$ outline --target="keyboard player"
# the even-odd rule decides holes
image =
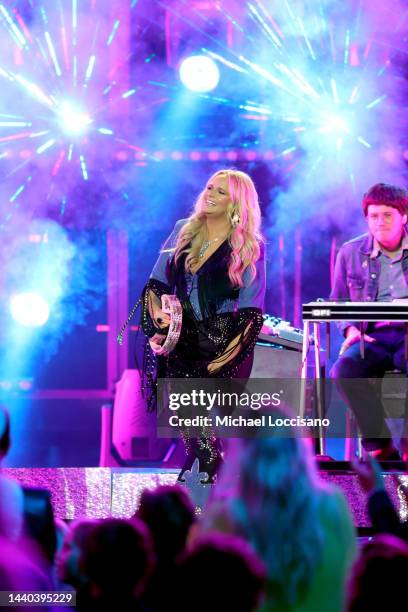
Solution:
[[[408,233],[406,227],[408,216],[408,192],[401,187],[379,183],[370,188],[363,198],[362,205],[367,224],[368,232],[343,244],[337,257],[330,300],[368,301],[389,301],[408,298]],[[344,379],[382,377],[386,371],[396,369],[408,373],[404,347],[404,324],[399,322],[382,322],[365,324],[364,334],[365,348],[364,359],[360,354],[360,342],[361,332],[353,322],[341,321],[338,325],[344,337],[339,356],[331,371],[331,377],[336,379],[339,390],[348,405],[355,415],[362,434],[363,447],[380,461],[401,459],[392,439],[390,432],[384,420],[384,411],[381,401],[372,385],[348,385]]]

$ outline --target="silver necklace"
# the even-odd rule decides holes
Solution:
[[[215,238],[213,239],[204,241],[201,247],[198,255],[198,259],[201,260],[204,256],[206,252],[212,243],[217,241],[221,239],[219,238]]]

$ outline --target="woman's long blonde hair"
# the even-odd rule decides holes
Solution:
[[[227,213],[231,223],[231,230],[228,237],[232,250],[228,270],[229,277],[233,287],[244,287],[243,273],[249,267],[252,282],[256,275],[256,263],[260,256],[260,244],[263,240],[260,230],[261,216],[257,193],[253,182],[249,175],[241,171],[233,169],[223,169],[210,176],[208,183],[212,182],[217,176],[223,175],[227,176],[230,201]],[[179,232],[175,248],[175,260],[177,261],[182,253],[187,253],[185,264],[187,272],[198,259],[199,252],[206,237],[206,224],[204,206],[206,195],[206,188],[203,189],[196,202],[194,211]]]

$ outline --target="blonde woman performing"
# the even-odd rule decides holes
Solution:
[[[257,193],[251,178],[243,172],[233,169],[220,171],[211,176],[196,202],[194,211],[189,218],[178,221],[172,233],[165,243],[143,293],[142,327],[149,340],[150,357],[145,360],[147,376],[151,375],[153,359],[157,359],[158,377],[197,378],[207,377],[248,378],[251,372],[254,347],[263,322],[262,312],[265,290],[265,267],[264,244],[260,230],[261,218]],[[212,484],[222,461],[221,442],[213,436],[204,434],[199,438],[191,438],[184,432],[186,459],[179,476],[182,482],[184,472],[192,467],[194,460],[198,458],[200,472],[208,473],[208,479],[200,482]],[[170,317],[160,308],[162,294],[175,294],[181,303],[183,312],[182,332],[175,348],[168,356],[155,356],[154,352],[165,340]]]

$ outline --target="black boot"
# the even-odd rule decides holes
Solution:
[[[186,483],[185,478],[183,478],[185,471],[191,471],[194,462],[197,458],[197,440],[193,438],[190,439],[184,439],[184,443],[186,454],[185,460],[182,467],[180,472],[177,478],[177,482]]]
[[[219,439],[215,438],[201,438],[199,441],[199,473],[207,473],[207,478],[200,480],[201,484],[215,484],[218,473],[223,463],[223,458],[221,450],[221,443]]]

